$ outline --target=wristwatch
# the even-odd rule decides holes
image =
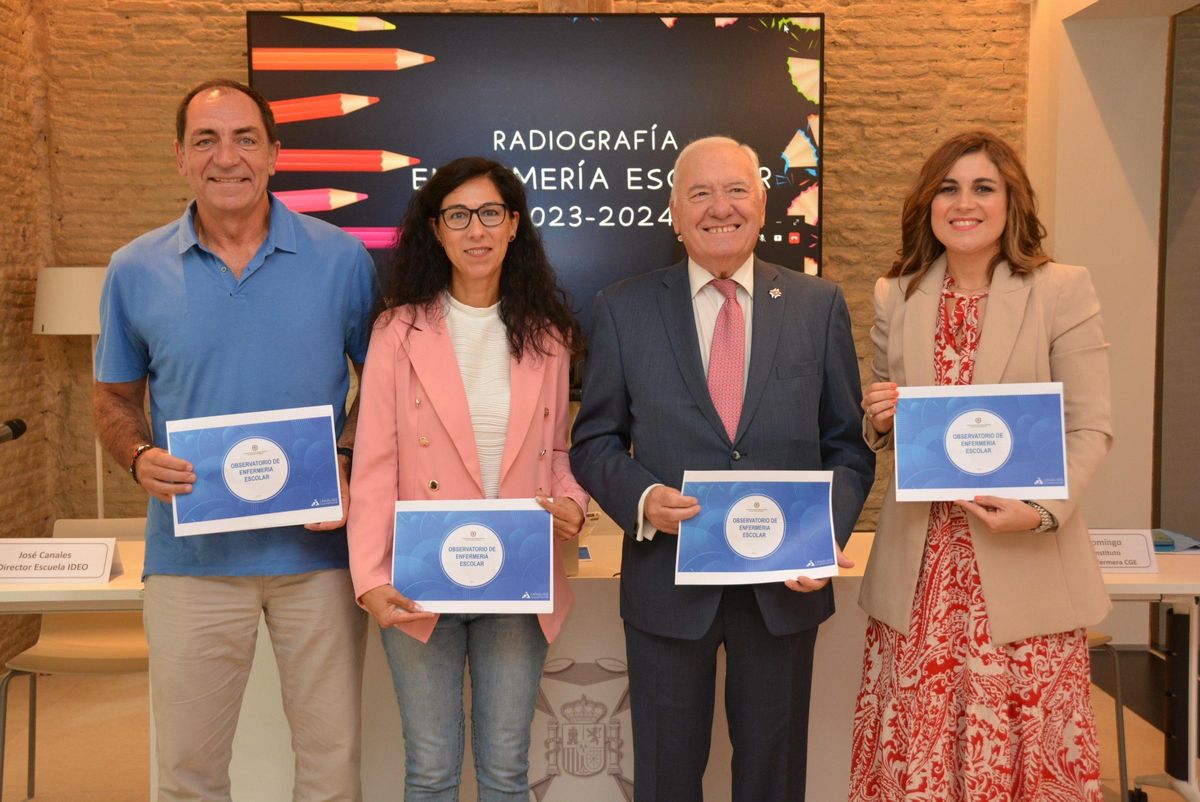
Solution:
[[[1058,522],[1051,512],[1038,503],[1030,501],[1024,502],[1034,509],[1040,515],[1040,524],[1030,531],[1036,533],[1041,533],[1051,531],[1057,528]]]

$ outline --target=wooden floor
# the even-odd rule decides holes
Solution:
[[[36,799],[40,802],[145,802],[149,797],[148,692],[146,674],[103,677],[44,677],[39,681],[38,756]],[[25,799],[27,681],[20,677],[11,684],[3,794],[4,802]],[[1131,776],[1162,770],[1163,735],[1142,719],[1127,711],[1126,724]],[[1106,800],[1116,799],[1116,768],[1113,702],[1104,692],[1093,686],[1093,699],[1102,745],[1102,776],[1107,789]],[[1166,789],[1146,789],[1152,802],[1175,802],[1180,798]],[[813,802],[837,802],[833,800],[809,800]]]
[[[37,756],[35,799],[39,802],[146,802],[149,798],[149,726],[147,673],[104,676],[44,676],[38,679]],[[10,686],[2,802],[26,799],[28,679],[17,676]]]

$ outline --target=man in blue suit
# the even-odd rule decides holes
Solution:
[[[683,470],[833,470],[833,514],[837,541],[844,546],[872,483],[875,462],[861,435],[860,380],[846,303],[837,285],[755,259],[753,250],[765,218],[765,192],[753,150],[730,139],[714,136],[687,145],[677,159],[670,205],[674,226],[689,256],[685,262],[621,282],[597,294],[580,411],[574,428],[571,461],[575,476],[625,532],[622,557],[621,614],[625,622],[634,744],[636,802],[699,802],[711,735],[717,648],[724,645],[727,664],[726,707],[732,743],[733,802],[797,802],[804,799],[809,697],[817,625],[833,613],[833,594],[826,581],[799,577],[788,582],[748,586],[675,586],[673,577],[678,523],[699,513],[697,501],[680,493]]]

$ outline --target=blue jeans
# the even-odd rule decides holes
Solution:
[[[405,745],[405,802],[457,802],[464,745],[463,679],[465,665],[469,663],[472,695],[472,742],[480,802],[528,802],[530,730],[548,646],[535,615],[519,614],[476,615],[443,613],[426,645],[396,629],[382,629],[382,638],[400,707]]]

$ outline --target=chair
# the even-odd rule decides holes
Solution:
[[[1088,650],[1107,652],[1111,656],[1114,673],[1114,696],[1115,702],[1119,781],[1120,782],[1119,795],[1121,802],[1130,802],[1130,794],[1128,782],[1123,700],[1122,695],[1120,669],[1118,652],[1111,644],[1112,637],[1108,634],[1088,629]]]
[[[29,676],[29,697],[27,797],[34,797],[37,678],[38,674],[107,674],[134,673],[148,670],[148,650],[140,612],[96,612],[92,613],[52,613],[43,615],[39,637],[34,645],[9,660],[5,666],[7,671],[0,680],[0,790],[3,786],[8,692],[11,681],[16,676]],[[121,539],[141,539],[144,535],[145,518],[119,519],[60,519],[54,523],[53,537],[117,537]]]

